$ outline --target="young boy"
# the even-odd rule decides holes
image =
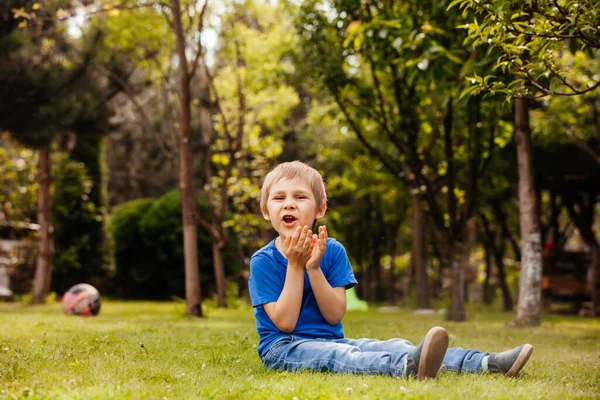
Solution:
[[[491,353],[448,347],[448,334],[442,327],[433,327],[416,347],[404,339],[381,341],[370,339],[349,339],[344,337],[341,321],[346,309],[346,290],[357,284],[344,247],[334,239],[328,237],[326,226],[319,227],[318,234],[313,234],[311,228],[325,214],[327,207],[326,191],[322,177],[316,170],[301,162],[295,161],[278,165],[266,177],[261,190],[261,210],[264,218],[270,222],[279,236],[252,256],[250,266],[249,290],[254,310],[259,341],[258,353],[267,368],[292,371],[300,369],[352,373],[386,374],[393,376],[414,376],[418,379],[435,378],[440,368],[460,372],[500,372],[510,376],[517,374],[530,357],[533,347],[528,344],[500,353]]]

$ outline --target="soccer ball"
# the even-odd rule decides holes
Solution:
[[[90,316],[94,316],[99,313],[101,304],[101,298],[100,294],[96,288],[86,283],[80,283],[70,288],[62,297],[62,307],[64,314],[69,315]]]

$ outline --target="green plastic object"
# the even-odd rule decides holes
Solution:
[[[363,311],[368,309],[368,304],[366,301],[359,299],[354,288],[352,288],[346,291],[347,307],[347,311]]]

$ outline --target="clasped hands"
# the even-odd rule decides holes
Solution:
[[[306,271],[320,268],[320,262],[326,249],[326,243],[328,235],[325,225],[319,227],[318,234],[313,234],[308,226],[298,227],[293,235],[287,237],[284,242],[284,254],[288,260],[288,265],[293,267],[302,268],[306,267]]]

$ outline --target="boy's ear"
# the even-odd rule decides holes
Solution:
[[[315,218],[318,219],[322,218],[325,214],[327,209],[327,205],[328,204],[324,203],[323,204],[317,211]]]
[[[269,214],[267,213],[262,212],[263,216],[264,219],[268,221],[270,220]]]

